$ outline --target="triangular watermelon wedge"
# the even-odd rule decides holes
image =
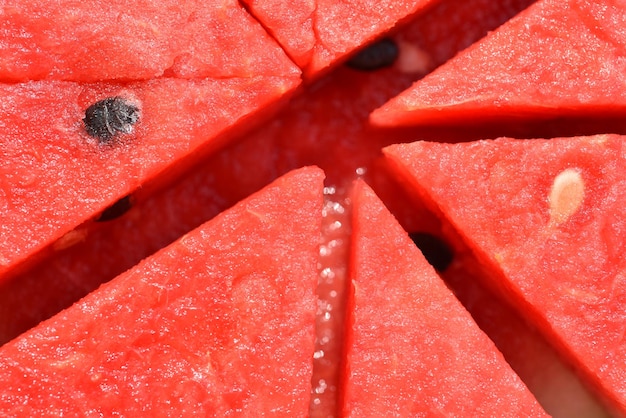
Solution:
[[[323,196],[323,172],[310,166],[288,174],[89,295],[83,300],[0,349],[0,409],[5,414],[15,416],[71,415],[178,416],[307,416],[309,405],[315,332],[316,290]]]
[[[441,280],[406,233],[367,185],[358,181],[353,192],[353,237],[350,266],[352,289],[348,303],[345,370],[343,389],[343,412],[345,417],[376,416],[453,416],[516,417],[547,416],[486,335],[482,333],[466,311]]]
[[[475,122],[497,118],[518,119],[542,119],[559,116],[602,116],[623,114],[626,110],[626,84],[623,79],[626,72],[626,44],[623,29],[626,19],[626,9],[622,2],[612,0],[600,2],[592,0],[542,0],[531,6],[484,39],[418,82],[414,86],[386,104],[371,115],[373,123],[383,125],[437,124],[455,122]]]
[[[310,78],[323,71],[327,71],[332,65],[364,45],[382,36],[398,25],[411,19],[431,5],[437,4],[438,0],[354,0],[347,2],[340,2],[333,0],[300,1],[296,0],[242,0],[248,5],[249,9],[278,41],[287,53],[302,70],[305,77]]]
[[[35,0],[31,1],[9,0],[4,2],[0,14],[0,82],[10,82],[48,79],[90,82],[108,80],[145,80],[163,76],[183,78],[212,78],[248,77],[260,74],[277,75],[276,68],[284,67],[289,61],[282,50],[236,0],[209,1],[193,0],[131,1],[117,0],[77,2],[73,0]]]
[[[626,199],[626,174],[623,168],[626,162],[626,138],[615,134],[546,140],[517,140],[505,139],[453,145],[421,142],[390,147],[384,150],[393,167],[406,184],[446,220],[449,239],[471,249],[479,265],[483,266],[486,284],[516,307],[523,317],[536,326],[561,354],[614,409],[626,415],[626,367],[624,360],[626,353],[626,318],[623,307],[626,302],[626,262],[623,256],[626,246],[626,211],[623,204]]]
[[[0,278],[35,253],[62,239],[57,247],[62,248],[76,240],[75,236],[64,237],[82,223],[97,216],[107,207],[141,187],[144,194],[176,179],[182,172],[273,111],[300,82],[299,75],[290,75],[291,63],[282,75],[259,75],[247,78],[203,79],[186,80],[169,78],[123,84],[100,83],[86,84],[58,81],[44,81],[14,84],[0,84],[0,158],[4,163],[0,169],[0,236]],[[110,127],[120,115],[100,117],[101,128],[107,136],[90,135],[86,121],[91,107],[112,99],[119,100],[136,109],[136,123],[121,126],[128,131],[119,132]]]

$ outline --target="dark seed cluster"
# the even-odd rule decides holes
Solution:
[[[113,138],[119,134],[132,132],[133,126],[139,119],[139,109],[120,97],[110,97],[97,102],[90,106],[85,112],[84,122],[87,133],[101,142],[106,143],[110,142]]]
[[[399,49],[396,43],[392,39],[386,38],[373,44],[362,50],[350,59],[346,64],[351,68],[363,71],[373,71],[393,65],[399,54]]]
[[[426,233],[409,233],[410,237],[423,254],[427,261],[439,272],[445,271],[453,261],[453,253],[448,245],[436,236]]]

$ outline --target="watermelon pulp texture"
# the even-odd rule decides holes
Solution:
[[[240,416],[266,415],[290,417],[307,415],[309,405],[315,330],[317,260],[321,229],[323,174],[318,168],[304,168],[284,176],[104,286],[67,310],[3,347],[0,352],[0,372],[3,382],[0,409],[10,415],[33,416],[44,414],[166,415],[173,416],[225,416],[235,412]]]
[[[247,78],[262,74],[278,76],[283,74],[275,63],[285,63],[284,52],[269,41],[265,31],[241,6],[236,0],[226,0],[219,3],[194,0],[153,2],[149,0],[136,0],[132,2],[118,0],[94,1],[83,3],[67,0],[51,2],[44,0],[27,1],[11,0],[4,2],[0,23],[0,33],[5,33],[0,44],[0,81],[9,82],[49,79],[90,82],[109,80],[145,80],[163,76],[181,78]]]
[[[349,227],[344,215],[349,209],[343,198],[344,188],[354,176],[356,169],[365,175],[409,230],[422,221],[380,172],[376,159],[381,145],[417,137],[442,138],[455,141],[486,136],[479,130],[454,130],[388,131],[363,128],[367,114],[427,71],[440,64],[530,3],[522,1],[488,2],[484,1],[458,2],[444,1],[395,36],[405,50],[394,68],[370,74],[361,74],[351,70],[342,69],[310,87],[296,103],[293,113],[286,111],[282,118],[265,126],[266,135],[261,131],[209,159],[179,183],[138,203],[128,214],[105,225],[92,225],[66,248],[55,251],[54,256],[34,267],[0,292],[8,307],[2,327],[9,337],[69,303],[101,282],[114,276],[139,260],[273,179],[291,167],[318,161],[329,173],[327,212],[328,245],[323,261],[329,270],[322,269],[325,288],[320,287],[320,294],[325,303],[318,321],[330,323],[329,330],[338,329],[331,324],[339,315],[340,297],[332,296],[342,290],[342,269],[346,264],[341,255],[345,250]],[[314,408],[334,405],[333,380],[325,380],[314,388]],[[336,332],[320,335],[316,361],[322,364],[332,355]],[[407,65],[402,58],[407,55],[415,57],[415,51],[410,45],[417,45],[417,57],[425,58],[419,51],[425,51],[427,59],[410,59]],[[540,129],[564,129],[551,125],[541,125]],[[272,132],[285,132],[279,142]],[[511,128],[508,124],[495,127],[496,131]],[[334,120],[335,114],[345,114],[344,120]],[[336,223],[339,218],[344,220],[339,228]],[[427,227],[437,229],[435,222]],[[290,124],[289,120],[302,121]],[[327,363],[332,370],[332,360]]]

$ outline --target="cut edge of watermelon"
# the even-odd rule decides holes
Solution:
[[[445,106],[435,106],[413,102],[407,90],[374,111],[370,114],[370,123],[375,126],[384,127],[438,126],[442,125],[465,126],[478,126],[492,124],[499,124],[529,122],[537,123],[554,119],[616,119],[622,117],[626,109],[626,105],[608,104],[593,104],[570,107],[547,106],[539,102],[531,104],[519,105],[514,103],[510,104],[503,103],[497,106],[484,102],[479,98],[462,102],[451,103]],[[421,86],[417,81],[413,88],[417,89]],[[476,119],[476,113],[480,113],[480,120]]]

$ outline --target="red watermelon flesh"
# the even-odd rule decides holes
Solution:
[[[327,251],[321,259],[320,297],[322,301],[316,358],[314,403],[311,416],[327,416],[334,413],[336,392],[336,361],[339,357],[342,299],[349,231],[348,206],[345,201],[344,189],[360,167],[392,206],[403,207],[402,197],[394,191],[379,171],[377,159],[381,146],[396,141],[401,133],[367,128],[367,113],[408,86],[420,73],[408,73],[401,65],[372,73],[362,73],[343,68],[311,86],[273,121],[266,124],[255,133],[210,158],[182,181],[136,205],[128,214],[117,220],[79,230],[79,236],[85,240],[55,253],[54,257],[31,269],[0,289],[1,327],[6,340],[69,304],[79,296],[131,266],[152,252],[265,184],[288,169],[315,162],[324,166],[329,175],[325,224]],[[445,1],[422,16],[396,35],[410,50],[419,49],[431,56],[434,64],[441,63],[525,6],[529,1],[492,2],[474,0],[470,2]],[[413,208],[405,208],[406,220],[415,215]],[[404,132],[405,141],[414,136]]]
[[[420,143],[390,147],[385,151],[402,178],[432,204],[474,252],[489,286],[510,301],[525,319],[534,324],[566,359],[573,364],[591,386],[620,414],[626,414],[626,394],[623,383],[626,377],[623,360],[626,347],[623,336],[626,322],[622,311],[626,293],[622,277],[625,269],[622,254],[626,229],[622,203],[624,199],[622,167],[625,160],[624,137],[613,135],[528,141],[501,140],[452,145]]]
[[[165,416],[305,416],[309,407],[315,318],[318,250],[320,239],[323,173],[317,168],[305,168],[280,178],[267,187],[122,275],[70,308],[0,349],[0,373],[3,383],[0,408],[10,415],[37,416],[43,414]]]
[[[66,82],[34,82],[0,86],[3,101],[0,105],[1,160],[8,162],[0,170],[3,181],[1,192],[0,231],[5,238],[0,247],[0,277],[37,252],[60,239],[55,246],[62,247],[75,240],[74,234],[67,236],[75,227],[139,187],[150,188],[169,181],[188,165],[220,146],[235,134],[228,131],[238,124],[242,128],[253,122],[257,112],[270,106],[300,83],[298,77],[257,76],[249,78],[209,79],[197,80],[160,79],[123,85],[115,84],[81,84]],[[122,134],[106,143],[88,135],[84,125],[85,109],[102,99],[120,96],[139,108],[140,116],[131,133]]]
[[[558,116],[583,117],[618,115],[625,110],[626,85],[624,78],[626,65],[622,57],[626,52],[624,28],[626,21],[626,9],[621,1],[567,0],[542,0],[508,22],[492,34],[428,76],[372,114],[372,121],[379,125],[463,123],[507,118],[542,119]]]
[[[138,80],[165,76],[185,78],[202,78],[251,77],[261,74],[281,76],[286,75],[297,76],[297,69],[292,66],[282,50],[236,0],[218,2],[195,0],[169,1],[138,0],[128,1],[115,0],[78,2],[71,0],[48,1],[44,0],[25,1],[7,0],[0,11],[0,81],[7,82],[48,79],[91,82],[106,80]]]
[[[354,0],[347,2],[339,2],[332,0],[299,1],[263,0],[243,0],[249,9],[278,41],[293,60],[303,71],[305,77],[310,78],[323,71],[327,71],[332,65],[364,45],[370,43],[392,29],[401,22],[405,22],[424,11],[428,7],[437,3],[437,0],[405,0],[401,1],[385,0],[380,1]]]
[[[353,238],[350,263],[351,290],[349,294],[344,384],[343,389],[343,415],[347,417],[374,416],[525,416],[547,416],[486,335],[481,332],[466,311],[427,262],[406,233],[371,190],[360,181],[353,192]]]

